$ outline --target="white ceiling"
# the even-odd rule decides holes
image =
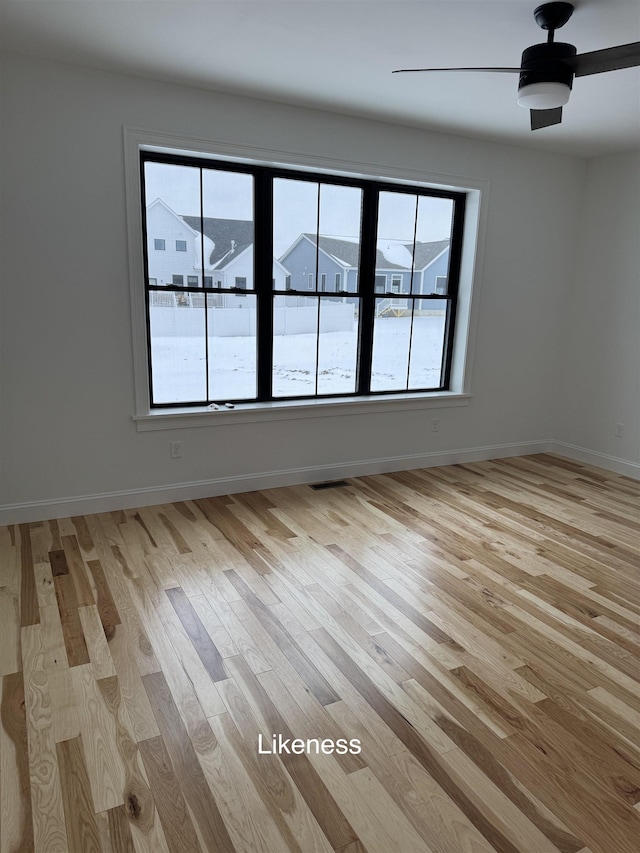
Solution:
[[[531,133],[528,113],[516,104],[517,75],[502,74],[390,74],[394,68],[422,66],[518,66],[523,48],[547,38],[532,18],[536,0],[227,0],[0,0],[0,42],[7,50],[109,70],[373,118],[469,136],[487,138],[587,157],[640,148],[640,69],[634,68],[577,79],[562,124]],[[576,0],[574,16],[555,38],[575,44],[579,53],[640,40],[640,0]]]

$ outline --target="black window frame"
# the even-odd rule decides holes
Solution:
[[[467,192],[463,190],[446,190],[415,183],[300,170],[141,149],[140,157],[144,279],[146,309],[147,357],[151,409],[192,408],[207,406],[219,401],[209,396],[209,371],[207,367],[207,399],[157,403],[153,397],[153,375],[149,294],[156,290],[181,292],[196,290],[208,294],[221,293],[220,286],[207,287],[203,269],[201,272],[203,285],[196,287],[172,284],[150,285],[146,221],[145,162],[153,162],[235,172],[253,175],[254,243],[253,288],[245,292],[256,296],[257,316],[257,393],[254,398],[223,401],[239,405],[294,401],[303,403],[336,398],[357,400],[370,397],[425,396],[450,391],[455,327],[457,313]],[[273,308],[277,296],[329,297],[319,291],[315,275],[312,291],[287,288],[277,289],[273,286],[273,183],[277,178],[354,187],[362,189],[361,238],[355,291],[348,294],[361,300],[358,327],[356,388],[351,392],[306,394],[294,396],[274,396],[272,392],[273,340]],[[371,372],[376,299],[398,296],[390,292],[388,275],[384,292],[376,291],[376,250],[378,205],[380,192],[403,193],[451,200],[453,209],[446,294],[406,294],[406,300],[413,305],[431,300],[447,303],[441,370],[441,384],[435,387],[377,390],[371,390]]]

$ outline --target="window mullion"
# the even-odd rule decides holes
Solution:
[[[448,308],[446,316],[444,357],[443,368],[441,374],[441,385],[446,388],[450,387],[451,372],[453,357],[454,330],[456,321],[460,272],[466,204],[466,200],[463,195],[459,195],[454,202],[453,218],[447,290],[448,302]]]
[[[269,171],[256,170],[254,174],[254,276],[257,304],[257,399],[261,401],[270,400],[272,396],[273,348],[273,310],[274,298],[272,282],[273,274],[273,176]]]
[[[371,186],[364,186],[363,191],[362,224],[359,268],[358,277],[360,296],[360,325],[358,359],[358,377],[357,394],[368,394],[370,390],[375,299],[376,238],[378,209],[378,189]]]

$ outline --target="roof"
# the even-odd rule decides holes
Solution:
[[[435,260],[449,245],[449,239],[431,242],[416,242],[414,256],[414,270],[422,270]],[[411,249],[411,244],[408,244],[406,248]]]
[[[332,258],[343,267],[358,268],[360,247],[357,241],[319,235],[308,233],[302,235]],[[385,240],[379,239],[376,254],[376,268],[388,270],[410,270],[412,244],[394,240]],[[420,270],[425,268],[439,256],[449,245],[449,239],[430,242],[416,242],[413,262],[415,270]],[[406,263],[398,263],[404,253],[406,257]]]
[[[205,235],[214,245],[209,258],[209,265],[213,268],[220,268],[228,262],[230,253],[235,258],[249,246],[253,244],[254,236],[254,225],[252,221],[192,216],[184,215],[180,217],[194,230]]]

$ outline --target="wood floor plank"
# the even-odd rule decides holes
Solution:
[[[25,696],[23,672],[7,674],[2,679],[2,688],[0,699],[0,849],[9,853],[31,853],[34,849],[34,842],[28,748]]]
[[[95,603],[93,593],[88,578],[87,571],[76,535],[62,537],[63,550],[65,555],[68,568],[68,573],[73,580],[76,592],[76,596],[79,606],[88,606]]]
[[[74,668],[72,672],[73,684],[77,699],[80,724],[84,749],[85,760],[95,812],[106,811],[124,803],[125,781],[125,770],[117,745],[117,727],[113,712],[106,702],[99,685],[94,676],[90,665]]]
[[[21,574],[20,602],[21,612],[20,627],[39,623],[39,613],[36,588],[35,584],[34,565],[29,526],[28,524],[19,524],[20,544]]]
[[[64,640],[69,666],[74,667],[89,663],[89,656],[79,615],[75,584],[69,574],[54,576],[54,581]]]
[[[79,737],[58,743],[56,747],[60,774],[69,849],[69,853],[101,853],[102,849],[92,800],[89,780],[83,752],[82,739]]]
[[[136,849],[142,853],[169,853],[163,830],[160,824],[152,793],[149,786],[137,745],[134,740],[133,729],[123,698],[120,693],[118,677],[114,676],[95,681],[102,699],[114,723],[115,730],[114,735],[118,754],[124,771],[123,804],[122,808]]]
[[[67,849],[67,836],[53,724],[53,710],[44,656],[42,626],[37,624],[22,629],[22,645],[26,723],[28,738],[28,749],[34,841],[34,850],[38,853],[64,853]]]
[[[185,729],[167,683],[161,673],[155,673],[142,678],[150,700],[176,776],[184,793],[186,801],[205,842],[207,850],[221,851],[221,853],[233,853],[234,847],[217,805],[204,776],[192,743]]]
[[[228,676],[220,653],[204,627],[192,605],[180,587],[166,590],[166,594],[173,606],[205,668],[214,682],[226,679]]]
[[[201,849],[182,792],[179,782],[175,774],[162,737],[157,737],[142,741],[138,745],[149,782],[170,853],[182,853],[187,850],[200,853]]]
[[[21,666],[20,645],[20,556],[16,545],[0,549],[0,677],[6,674],[18,672]]]

